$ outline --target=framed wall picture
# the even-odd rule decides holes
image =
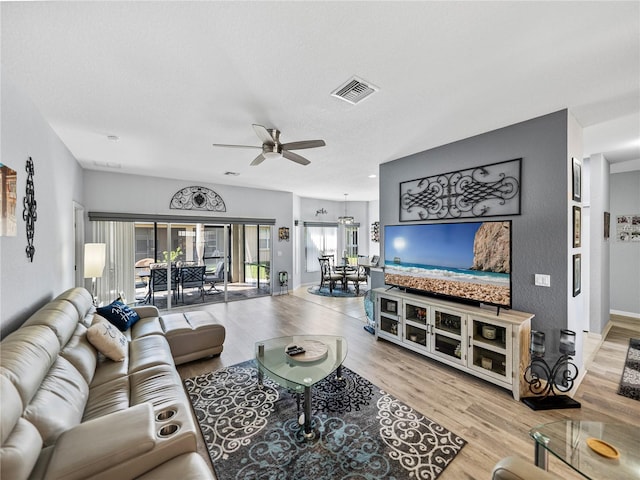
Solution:
[[[279,241],[289,241],[290,237],[289,228],[287,227],[280,227],[278,230],[278,237]]]
[[[581,254],[574,254],[573,257],[573,297],[579,295],[581,291]]]
[[[579,202],[581,201],[581,161],[573,156],[572,161],[572,200]]]
[[[640,242],[640,213],[631,214],[617,215],[616,220],[616,240],[620,242]]]
[[[581,208],[578,206],[573,206],[573,247],[581,247]]]
[[[17,236],[17,230],[16,209],[17,199],[17,172],[9,167],[0,162],[0,236]]]

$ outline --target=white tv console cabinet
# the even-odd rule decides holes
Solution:
[[[518,402],[527,387],[523,374],[530,361],[529,346],[532,314],[511,310],[500,309],[499,316],[495,309],[487,309],[404,292],[397,289],[374,288],[375,298],[376,339],[384,339],[498,385],[512,391],[513,396]]]

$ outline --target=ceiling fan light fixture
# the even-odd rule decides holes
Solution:
[[[275,151],[271,152],[265,152],[264,155],[267,159],[278,159],[282,158],[282,153]]]

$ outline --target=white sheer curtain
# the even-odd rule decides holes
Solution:
[[[128,302],[135,302],[135,271],[134,267],[135,261],[135,231],[133,222],[116,222],[94,221],[92,224],[93,242],[106,244],[106,255],[105,268],[102,277],[97,279],[97,295],[98,301],[105,305],[113,301],[122,293]]]
[[[335,260],[337,248],[337,227],[333,226],[328,227],[318,226],[306,226],[306,272],[315,272],[320,271],[318,259],[321,255],[333,255]]]

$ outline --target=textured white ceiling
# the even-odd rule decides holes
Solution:
[[[1,62],[5,73],[32,99],[83,167],[208,182],[291,191],[302,196],[330,199],[376,200],[379,180],[367,177],[378,172],[380,163],[568,107],[586,132],[623,117],[629,132],[617,132],[618,139],[596,143],[617,161],[640,157],[640,122],[640,2],[386,2],[2,2]],[[299,152],[313,162],[306,167],[281,159],[248,166],[259,150],[214,148],[212,143],[261,145],[250,124],[255,123],[282,130],[282,142],[322,138],[328,146]],[[354,74],[374,84],[381,90],[355,106],[329,96],[331,92]],[[118,143],[107,140],[107,135],[118,135]],[[226,171],[239,172],[240,176],[223,176]]]

